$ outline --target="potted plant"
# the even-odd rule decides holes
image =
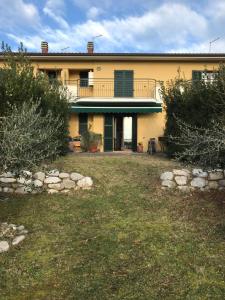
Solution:
[[[99,147],[102,143],[102,135],[100,134],[98,134],[92,131],[89,130],[82,134],[81,139],[81,146],[82,150],[86,152],[90,152],[94,153],[99,151]]]
[[[137,151],[139,153],[143,153],[143,143],[139,142],[138,144]]]

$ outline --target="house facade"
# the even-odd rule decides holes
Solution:
[[[156,148],[160,151],[159,138],[163,136],[165,123],[165,114],[160,93],[160,83],[166,83],[180,74],[188,80],[195,79],[202,79],[212,80],[213,72],[217,69],[219,64],[225,62],[225,54],[167,54],[161,53],[157,54],[131,53],[95,53],[93,43],[88,43],[87,53],[48,53],[48,44],[42,44],[42,53],[28,53],[34,67],[35,72],[43,71],[51,78],[58,78],[68,89],[68,101],[70,101],[70,137],[76,137],[88,129],[94,132],[102,134],[103,142],[100,151],[121,151],[125,149],[136,151],[139,143],[143,144],[143,150],[147,152],[148,141],[153,138],[156,142]]]

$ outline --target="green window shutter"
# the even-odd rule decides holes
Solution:
[[[104,132],[104,151],[113,151],[113,116],[109,114],[107,114],[105,115]]]
[[[192,79],[193,81],[197,80],[201,80],[202,78],[202,71],[197,71],[193,70],[192,73]]]
[[[133,97],[133,71],[131,70],[115,70],[114,73],[114,97]]]
[[[132,116],[132,151],[137,152],[137,114],[136,114]]]
[[[86,113],[82,114],[79,114],[79,134],[81,135],[86,132],[87,132],[88,128],[88,114],[84,114]]]

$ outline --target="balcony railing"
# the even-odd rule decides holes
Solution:
[[[75,98],[86,98],[90,97],[101,98],[109,98],[118,97],[131,98],[129,97],[136,98],[156,98],[157,91],[156,90],[157,85],[156,80],[152,79],[143,79],[123,80],[125,79],[120,80],[116,79],[116,80],[110,78],[100,79],[86,78],[88,79],[70,80],[65,82],[72,97]]]

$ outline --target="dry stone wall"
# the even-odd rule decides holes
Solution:
[[[90,189],[93,185],[93,181],[90,177],[86,177],[78,173],[74,172],[69,173],[65,172],[60,172],[57,170],[50,170],[52,171],[44,172],[40,171],[33,174],[28,171],[22,171],[20,177],[16,176],[10,172],[0,174],[0,192],[21,194],[34,193],[32,194],[39,193],[46,191],[50,194],[63,193],[69,193],[76,190],[81,189]]]
[[[172,171],[167,171],[161,174],[160,178],[161,180],[162,189],[171,189],[171,188],[180,190],[186,192],[197,190],[205,191],[218,189],[219,190],[225,189],[225,170],[220,169],[208,171],[204,171],[204,170],[195,168],[191,171],[187,169],[176,169]]]

